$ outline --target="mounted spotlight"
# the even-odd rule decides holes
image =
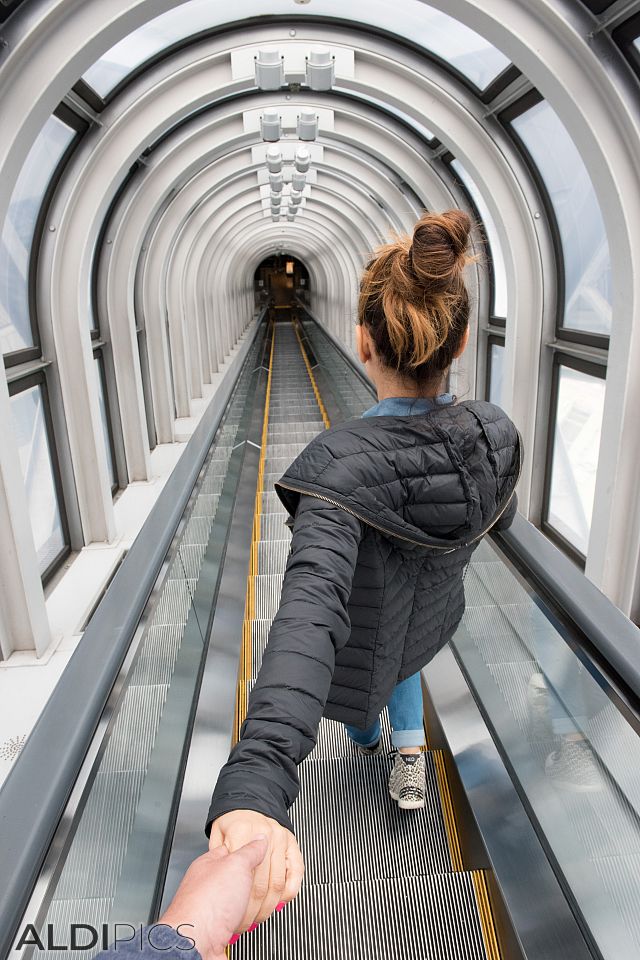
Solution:
[[[295,169],[300,173],[305,173],[309,170],[311,163],[311,152],[305,147],[299,147],[295,156]]]
[[[293,208],[288,211],[287,216],[287,220],[292,222],[295,218],[297,212],[296,208]]]
[[[302,191],[306,183],[306,175],[298,172],[294,171],[292,175],[291,184],[293,190]]]
[[[296,206],[300,204],[302,200],[302,193],[298,191],[292,190],[290,194],[290,204]]]
[[[261,134],[264,141],[271,142],[277,142],[281,136],[281,119],[277,110],[272,109],[270,110],[265,110],[261,118]]]
[[[280,56],[279,51],[270,49],[260,49],[255,59],[255,77],[256,85],[262,90],[269,91],[278,90],[284,83],[284,58]]]
[[[281,172],[283,159],[282,158],[282,153],[279,147],[275,146],[269,146],[266,151],[266,161],[269,172],[276,174]]]
[[[305,141],[312,141],[316,139],[318,128],[318,119],[314,110],[301,110],[297,123],[297,134],[299,139]]]
[[[313,48],[306,60],[306,80],[311,89],[317,91],[325,91],[331,89],[335,78],[335,59],[329,50],[318,48]]]
[[[283,189],[283,173],[277,174],[269,174],[269,180],[272,193],[281,193]]]
[[[271,215],[277,219],[280,217],[282,210],[278,207],[271,206]]]
[[[282,201],[282,194],[278,192],[273,192],[272,190],[270,197],[271,204],[279,206]]]
[[[278,215],[273,215],[272,213],[272,221],[275,222],[280,222],[280,216]]]

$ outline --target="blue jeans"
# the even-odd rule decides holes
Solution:
[[[422,746],[425,742],[423,719],[423,705],[420,673],[416,673],[398,684],[395,688],[388,703],[389,718],[392,731],[391,741],[394,748]],[[381,729],[379,718],[364,731],[345,724],[346,731],[351,740],[363,747],[373,746],[380,739]]]

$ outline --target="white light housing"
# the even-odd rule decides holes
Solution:
[[[282,168],[282,153],[280,148],[276,146],[269,146],[266,151],[266,161],[269,172],[276,174],[281,172]]]
[[[261,132],[263,140],[270,142],[277,142],[281,136],[281,119],[277,110],[265,110],[261,118]]]
[[[311,89],[317,91],[325,91],[331,89],[335,78],[335,66],[333,57],[330,50],[316,48],[311,50],[309,56],[306,60],[306,80]]]
[[[255,60],[255,77],[256,85],[262,90],[270,91],[279,89],[284,83],[284,65],[283,60],[278,50],[266,49],[260,49]]]
[[[280,217],[281,216],[272,214],[272,221],[274,222],[278,222],[280,221]]]
[[[271,215],[274,217],[279,218],[281,213],[282,212],[280,208],[278,207],[271,206]]]
[[[290,208],[287,214],[287,220],[292,221],[294,220],[297,212],[297,208],[293,207],[294,208]]]
[[[305,147],[300,147],[297,151],[295,157],[295,170],[300,173],[305,173],[309,170],[311,163],[311,152]]]
[[[314,110],[302,110],[298,118],[297,125],[297,134],[299,139],[305,141],[312,141],[316,139],[318,127],[318,119]]]
[[[271,204],[279,206],[282,201],[282,194],[278,192],[272,191],[270,197]]]
[[[292,189],[299,191],[301,192],[306,184],[306,175],[294,171],[292,175],[291,182]]]
[[[281,193],[283,189],[283,176],[282,172],[277,174],[269,174],[269,180],[272,193]]]
[[[298,191],[292,190],[290,194],[290,203],[293,205],[299,205],[302,200],[302,193]]]

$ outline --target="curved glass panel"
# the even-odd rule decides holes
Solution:
[[[3,354],[33,346],[28,287],[31,248],[42,201],[52,176],[62,156],[77,132],[55,116],[51,116],[32,147],[14,189],[0,239],[0,346]]]
[[[548,512],[548,523],[586,557],[593,507],[605,392],[605,380],[562,364],[558,370],[556,419],[554,434]]]
[[[489,402],[500,406],[502,398],[503,377],[504,345],[497,342],[491,342],[489,346],[488,361],[489,359],[489,393],[488,398]]]
[[[341,0],[314,0],[313,4],[295,8],[296,16],[312,15],[352,20],[379,27],[413,41],[449,63],[482,90],[511,64],[508,58],[478,34],[448,15],[430,8],[419,0],[399,0],[392,4],[384,0],[345,3]],[[292,15],[292,0],[272,0],[266,12],[263,0],[245,0],[232,6],[233,16],[230,20],[230,8],[226,0],[192,0],[178,8],[162,15],[135,31],[112,48],[85,73],[83,79],[103,98],[132,71],[168,46],[200,32],[224,24],[262,15]]]
[[[568,329],[604,335],[610,334],[612,287],[609,249],[602,215],[591,180],[577,149],[563,124],[549,104],[543,100],[510,122],[525,144],[535,162],[546,185],[555,214],[560,235],[564,265],[565,302],[562,326]]]
[[[58,499],[49,437],[46,425],[42,387],[35,385],[11,397],[12,419],[26,493],[29,513],[40,573],[44,573],[61,553],[65,546],[65,538]]]
[[[459,160],[455,159],[450,162],[451,167],[465,186],[482,219],[487,237],[493,268],[493,303],[491,309],[492,315],[502,318],[507,318],[507,287],[506,270],[503,253],[494,221],[484,199],[475,182]]]
[[[117,485],[117,475],[113,457],[110,434],[108,408],[104,381],[105,379],[103,361],[101,355],[97,355],[94,359],[100,414],[105,451],[110,482],[112,488]]]

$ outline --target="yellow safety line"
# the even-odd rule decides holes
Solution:
[[[450,852],[453,870],[459,872],[464,870],[455,817],[451,797],[443,752],[439,750],[432,750],[431,753],[434,760],[443,814]]]
[[[245,606],[245,614],[242,631],[241,648],[235,707],[233,744],[237,743],[240,735],[240,729],[246,716],[247,704],[247,685],[252,672],[251,624],[255,617],[255,579],[258,574],[258,544],[261,532],[261,514],[267,439],[269,410],[272,377],[275,336],[275,323],[272,327],[272,335],[269,359],[269,370],[267,379],[260,454],[257,479],[249,570]]]
[[[472,876],[476,897],[487,960],[501,960],[501,953],[496,934],[495,926],[485,871],[472,871]]]
[[[310,363],[302,342],[296,323],[292,319],[292,323],[304,361],[321,414],[324,424],[326,428],[330,427],[330,421],[323,403],[320,394]]]

